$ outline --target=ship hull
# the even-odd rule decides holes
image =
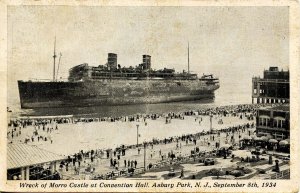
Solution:
[[[106,106],[117,105],[145,104],[162,103],[199,100],[204,99],[209,99],[214,98],[214,91],[219,88],[219,85],[208,85],[205,81],[195,80],[172,81],[160,80],[100,80],[98,81],[72,82],[30,82],[18,81],[18,85],[19,89],[21,108],[35,108],[70,107]]]

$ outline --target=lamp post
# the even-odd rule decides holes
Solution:
[[[138,144],[139,132],[139,124],[136,125],[137,129],[137,148],[138,146],[139,142]]]
[[[210,131],[212,131],[212,121],[213,115],[211,113],[210,118]]]
[[[144,171],[146,171],[146,143],[144,143]]]
[[[212,140],[212,120],[213,116],[214,115],[210,114],[210,140]]]
[[[218,136],[219,134],[219,139],[218,150],[220,148],[221,144],[221,133],[219,132]]]
[[[241,142],[240,137],[241,139],[240,130],[238,130],[238,140],[239,138],[238,142],[239,148],[241,145],[240,144]]]

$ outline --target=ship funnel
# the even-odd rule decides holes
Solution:
[[[116,69],[117,67],[117,54],[113,53],[108,53],[108,56],[107,67],[112,69]]]
[[[143,69],[151,69],[151,56],[149,55],[143,55]]]

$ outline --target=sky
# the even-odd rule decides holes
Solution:
[[[255,75],[262,75],[264,69],[274,66],[287,70],[289,63],[289,14],[288,7],[159,7],[105,7],[98,6],[94,7],[62,6],[9,6],[8,11],[8,105],[18,102],[18,95],[17,80],[40,79],[52,79],[53,73],[53,54],[54,40],[56,36],[56,53],[62,53],[59,77],[68,78],[68,69],[78,64],[87,63],[92,66],[96,66],[106,63],[108,52],[118,53],[118,63],[122,66],[135,66],[142,62],[142,54],[148,54],[152,56],[152,69],[173,68],[177,71],[187,70],[187,46],[189,41],[190,53],[190,70],[201,75],[205,73],[211,73],[220,78],[221,87],[218,92],[234,93],[238,95],[241,89],[251,93],[251,78]]]

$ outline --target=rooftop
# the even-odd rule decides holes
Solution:
[[[7,149],[7,169],[19,168],[38,164],[41,164],[54,161],[64,160],[66,158],[65,157],[34,146],[29,145],[25,144],[8,144]]]

